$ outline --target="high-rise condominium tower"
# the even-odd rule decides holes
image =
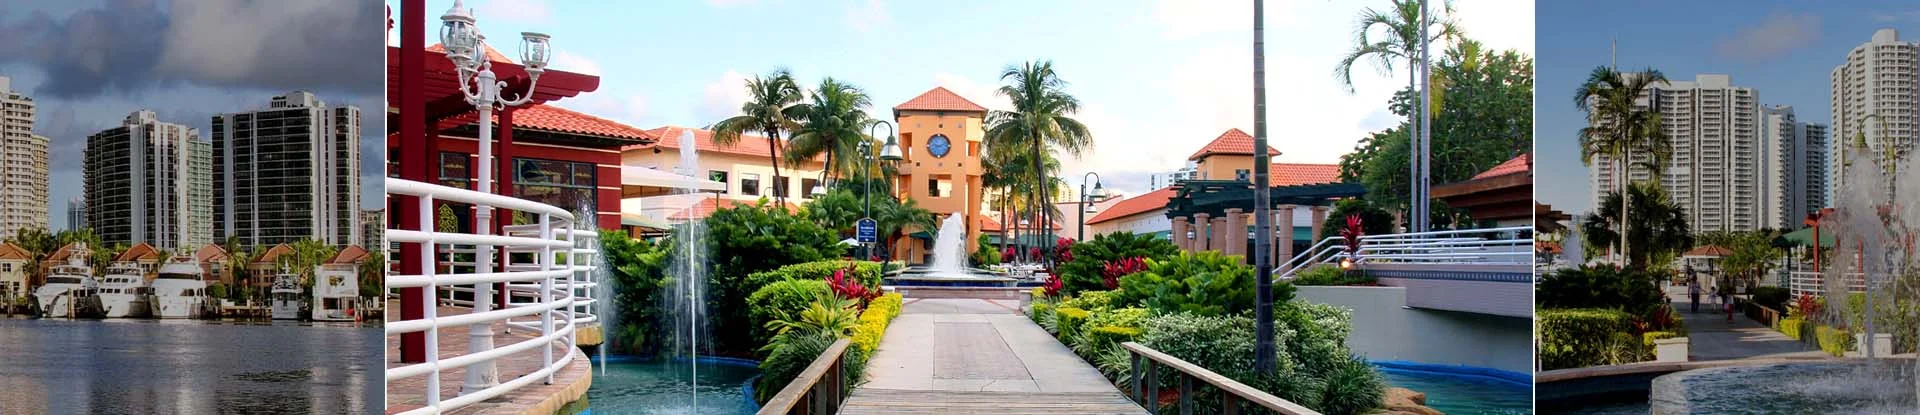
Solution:
[[[1779,229],[1792,229],[1800,227],[1805,214],[1818,210],[1826,204],[1826,179],[1827,149],[1826,124],[1797,122],[1792,106],[1774,105],[1762,108],[1764,152],[1760,169],[1765,183],[1762,188],[1764,226]]]
[[[77,230],[87,228],[86,217],[86,208],[84,199],[81,197],[74,197],[68,200],[67,210],[68,230]]]
[[[211,181],[211,144],[199,137],[198,131],[182,125],[159,121],[153,111],[139,110],[126,117],[122,125],[89,136],[85,156],[85,198],[88,202],[86,222],[105,245],[146,242],[156,247],[177,252],[195,249],[212,242]]]
[[[49,227],[48,138],[32,133],[35,115],[35,104],[32,98],[11,89],[9,77],[0,77],[0,178],[0,220],[0,239],[9,238],[24,227],[45,229]]]
[[[1688,220],[1695,232],[1752,230],[1764,226],[1761,192],[1764,183],[1759,172],[1762,156],[1761,125],[1757,91],[1751,88],[1731,86],[1728,75],[1700,74],[1692,81],[1671,81],[1666,84],[1657,84],[1644,91],[1639,106],[1656,110],[1662,117],[1661,129],[1671,144],[1671,156],[1657,172],[1648,170],[1651,159],[1645,150],[1636,150],[1627,171],[1635,183],[1657,178],[1679,206],[1687,212]],[[1597,206],[1607,193],[1616,190],[1617,168],[1614,160],[1599,156],[1594,163],[1594,199]]]
[[[1863,136],[1870,147],[1878,150],[1892,145],[1902,154],[1911,151],[1920,129],[1920,88],[1915,85],[1920,76],[1920,43],[1900,41],[1896,29],[1876,30],[1871,39],[1848,52],[1843,63],[1835,67],[1830,74],[1833,133],[1830,149],[1829,200],[1841,184],[1841,164],[1846,162],[1844,149]]]
[[[216,238],[238,237],[243,246],[268,246],[311,238],[336,247],[363,243],[360,221],[359,163],[360,109],[354,106],[330,107],[310,92],[296,91],[272,98],[266,109],[214,116],[211,125],[214,154],[214,207]]]

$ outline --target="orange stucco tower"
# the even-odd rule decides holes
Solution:
[[[982,222],[979,213],[985,190],[982,185],[985,108],[941,87],[937,87],[893,108],[904,159],[897,164],[896,194],[915,201],[919,207],[929,210],[941,220],[952,214],[963,215],[967,230],[966,248],[970,253],[976,248]],[[896,242],[894,256],[915,264],[925,262],[931,241],[908,238]],[[938,229],[923,230],[932,236]]]

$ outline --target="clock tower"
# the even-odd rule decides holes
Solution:
[[[962,215],[967,228],[965,246],[968,254],[975,250],[983,219],[979,213],[984,194],[981,159],[984,141],[984,120],[988,110],[942,87],[937,87],[893,108],[903,157],[897,165],[896,194],[915,201],[918,206],[934,213],[937,221],[943,221],[950,215]],[[910,235],[894,242],[894,258],[904,259],[911,264],[925,263],[929,258],[936,229],[908,230]],[[929,237],[924,239],[911,236],[922,232]]]

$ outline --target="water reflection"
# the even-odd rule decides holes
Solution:
[[[0,319],[0,407],[31,413],[317,413],[379,413],[383,407],[381,330],[376,327],[286,322],[233,323],[178,320],[109,320],[89,321]]]

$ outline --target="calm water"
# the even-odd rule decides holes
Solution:
[[[1469,377],[1442,375],[1427,372],[1380,368],[1390,386],[1401,387],[1425,393],[1427,398],[1426,405],[1447,414],[1532,414],[1532,391],[1530,387],[1509,382]]]
[[[597,359],[593,383],[588,393],[587,405],[591,414],[689,414],[714,415],[753,414],[758,408],[746,397],[743,387],[760,372],[757,368],[733,364],[704,362],[699,365],[699,403],[696,409],[691,401],[688,363],[684,361],[667,363],[656,360],[647,361],[617,358],[608,362],[606,374],[600,373]]]
[[[60,320],[0,319],[0,410],[5,413],[135,413],[232,414],[251,413],[300,414],[381,413],[383,406],[381,329],[370,327],[311,325],[290,322],[232,323],[180,320]]]

